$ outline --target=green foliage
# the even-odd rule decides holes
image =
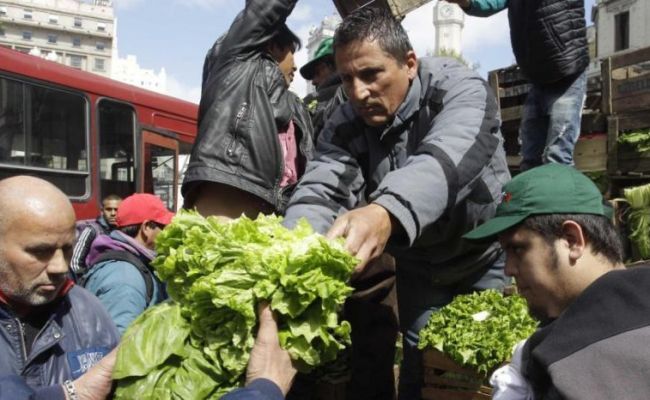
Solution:
[[[344,250],[341,241],[330,241],[313,231],[306,221],[301,221],[295,229],[289,230],[281,226],[281,218],[274,216],[259,216],[255,221],[244,217],[226,223],[212,217],[206,219],[195,212],[181,211],[156,240],[158,255],[153,264],[159,277],[166,282],[172,301],[149,309],[129,327],[119,352],[114,377],[119,380],[115,398],[199,399],[217,398],[241,384],[256,331],[256,305],[263,300],[268,301],[278,316],[279,334],[282,347],[287,349],[299,369],[305,371],[336,359],[338,353],[349,341],[350,325],[338,320],[338,312],[352,289],[347,283],[357,260]]]
[[[650,258],[650,184],[641,186],[628,188],[624,189],[624,196],[630,207],[630,211],[628,215],[628,219],[631,232],[629,237],[639,252],[640,258],[645,259]]]
[[[620,134],[618,138],[618,142],[626,146],[634,148],[635,152],[642,153],[650,151],[650,129],[646,129],[644,130],[639,130],[635,131],[627,132]]]
[[[451,303],[432,314],[427,325],[420,333],[419,349],[434,348],[446,354],[460,364],[474,369],[478,372],[485,375],[510,358],[514,345],[529,336],[535,331],[537,323],[529,316],[525,300],[519,296],[504,296],[493,289],[471,294],[457,296]]]

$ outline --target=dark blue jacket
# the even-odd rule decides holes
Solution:
[[[50,398],[57,398],[52,393],[62,393],[59,385],[69,379],[73,380],[79,377],[118,344],[119,336],[116,327],[97,298],[82,288],[75,286],[61,299],[57,300],[59,304],[35,340],[29,354],[25,354],[22,324],[11,311],[4,307],[0,307],[0,373],[3,388],[0,392],[0,399],[19,398],[18,391],[14,397],[6,393],[5,378],[21,376],[26,384],[37,392],[45,390],[50,392]]]
[[[269,380],[265,379],[256,379],[244,388],[238,389],[222,397],[221,400],[284,400],[282,393],[278,386]]]

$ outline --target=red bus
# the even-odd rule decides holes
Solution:
[[[186,159],[196,135],[198,105],[142,89],[16,51],[0,47],[0,178],[21,174],[35,175],[50,181],[66,193],[73,204],[78,219],[95,218],[99,213],[101,199],[112,193],[124,197],[136,192],[146,192],[158,194],[171,210],[179,208],[179,160]]]

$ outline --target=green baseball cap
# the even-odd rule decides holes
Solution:
[[[304,65],[299,71],[303,78],[307,80],[312,80],[314,76],[315,70],[316,65],[326,57],[333,57],[333,38],[325,38],[319,45],[315,53],[314,54],[314,58]]]
[[[603,197],[594,183],[587,177],[573,167],[564,165],[551,163],[529,170],[518,175],[503,187],[501,198],[494,217],[462,237],[472,240],[481,240],[490,238],[515,226],[529,216],[543,214],[592,214],[610,217],[612,212],[603,202]]]

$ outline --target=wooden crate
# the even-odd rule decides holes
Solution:
[[[621,114],[644,110],[650,110],[650,46],[634,51],[609,57],[602,60],[601,65],[601,73],[603,89],[602,100],[602,111],[609,115]]]
[[[604,133],[598,134],[584,135],[579,138],[574,149],[574,162],[577,169],[584,172],[603,171],[607,170],[607,135]]]
[[[390,10],[393,15],[399,18],[404,17],[409,12],[429,2],[431,0],[334,0],[334,3],[339,13],[343,17],[345,17],[358,8],[364,6],[372,6],[379,7]]]
[[[639,153],[626,146],[619,145],[618,140],[619,134],[622,132],[640,129],[644,129],[650,127],[650,110],[631,113],[608,116],[608,170],[611,175],[618,176],[623,175],[650,176],[650,152],[643,153]]]
[[[424,386],[422,390],[422,399],[429,400],[486,400],[491,398],[491,388],[483,384],[484,377],[473,370],[463,367],[442,353],[434,349],[426,349],[423,354],[424,380]]]

